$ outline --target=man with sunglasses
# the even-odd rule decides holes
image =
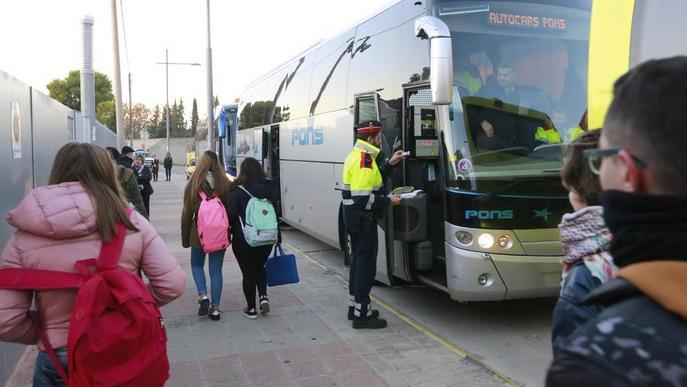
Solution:
[[[650,61],[638,66],[617,80],[614,86],[614,98],[607,113],[599,149],[585,151],[592,170],[599,174],[603,191],[600,198],[604,209],[604,219],[613,235],[610,252],[619,270],[616,277],[594,291],[581,303],[606,306],[601,314],[573,333],[556,352],[547,376],[547,386],[584,386],[593,385],[616,386],[687,386],[687,177],[687,126],[684,121],[687,110],[687,56]]]

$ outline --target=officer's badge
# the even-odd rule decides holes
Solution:
[[[362,154],[361,152],[361,163],[360,168],[368,168],[372,169],[372,165],[373,161],[372,156],[368,153],[363,152]]]

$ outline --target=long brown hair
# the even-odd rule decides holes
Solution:
[[[108,152],[103,148],[86,143],[73,143],[65,144],[58,152],[54,161],[49,181],[51,185],[67,182],[80,182],[93,201],[96,218],[96,222],[101,240],[108,242],[113,238],[116,232],[116,223],[121,222],[128,230],[139,231],[126,215],[124,210],[127,205],[118,183],[115,166]]]
[[[216,153],[208,150],[203,153],[192,175],[188,184],[189,188],[189,192],[193,195],[193,204],[196,205],[198,200],[198,193],[201,188],[208,194],[213,194],[213,191],[205,179],[209,172],[213,177],[214,183],[214,190],[222,200],[227,200],[230,190],[230,182],[219,162],[219,159]]]
[[[589,167],[587,160],[583,154],[584,150],[598,148],[599,138],[600,140],[601,129],[585,132],[569,145],[564,158],[565,161],[561,170],[561,174],[563,185],[567,190],[572,190],[589,206],[599,204],[599,194],[601,191],[599,176],[595,175]]]
[[[240,168],[240,172],[238,176],[232,184],[232,188],[237,187],[241,185],[245,185],[249,182],[256,178],[265,178],[266,174],[263,167],[257,159],[250,157],[248,157],[241,163]]]

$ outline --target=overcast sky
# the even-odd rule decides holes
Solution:
[[[247,0],[211,0],[211,9],[214,91],[222,103],[231,103],[245,85],[323,38],[333,35],[389,4],[390,0]],[[170,66],[169,77],[170,105],[177,97],[183,97],[187,115],[190,115],[192,99],[198,98],[200,116],[205,117],[206,85],[206,0],[116,0],[119,23],[123,97],[125,104],[128,99],[127,73],[131,71],[133,80],[132,95],[134,104],[141,102],[151,108],[165,103],[165,66],[155,64],[165,60],[165,48],[169,49],[169,62],[200,62],[202,67]],[[111,0],[0,0],[0,69],[47,94],[46,84],[56,78],[64,78],[70,70],[81,68],[81,17],[88,14],[94,17],[95,69],[113,78]],[[126,32],[128,59],[126,54],[122,26]]]

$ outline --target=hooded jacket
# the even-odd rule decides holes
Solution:
[[[605,310],[579,328],[557,348],[546,381],[548,386],[687,386],[687,244],[684,236],[687,231],[687,198],[682,196],[652,195],[619,191],[604,191],[600,196],[604,209],[604,220],[613,235],[610,249],[614,262],[620,269],[614,278],[593,291],[580,302],[584,305],[601,305]]]
[[[118,175],[118,182],[128,201],[134,205],[135,209],[147,219],[149,218],[145,208],[138,185],[137,179],[132,170],[121,165],[117,165]]]
[[[95,210],[92,199],[79,182],[70,182],[33,189],[21,202],[19,206],[6,215],[7,222],[17,229],[4,248],[0,267],[41,269],[76,273],[74,265],[76,261],[98,256],[101,245],[96,223]],[[66,289],[39,291],[0,290],[0,340],[28,344],[37,344],[38,338],[26,313],[31,307],[34,297],[50,344],[56,349],[67,345],[69,322],[77,291],[73,289]],[[152,294],[159,305],[168,303],[180,296],[185,288],[186,276],[174,257],[152,226],[140,213],[132,212],[129,218],[139,231],[128,231],[119,263],[120,268],[132,273],[143,272],[149,281]],[[45,349],[38,343],[40,349]]]

